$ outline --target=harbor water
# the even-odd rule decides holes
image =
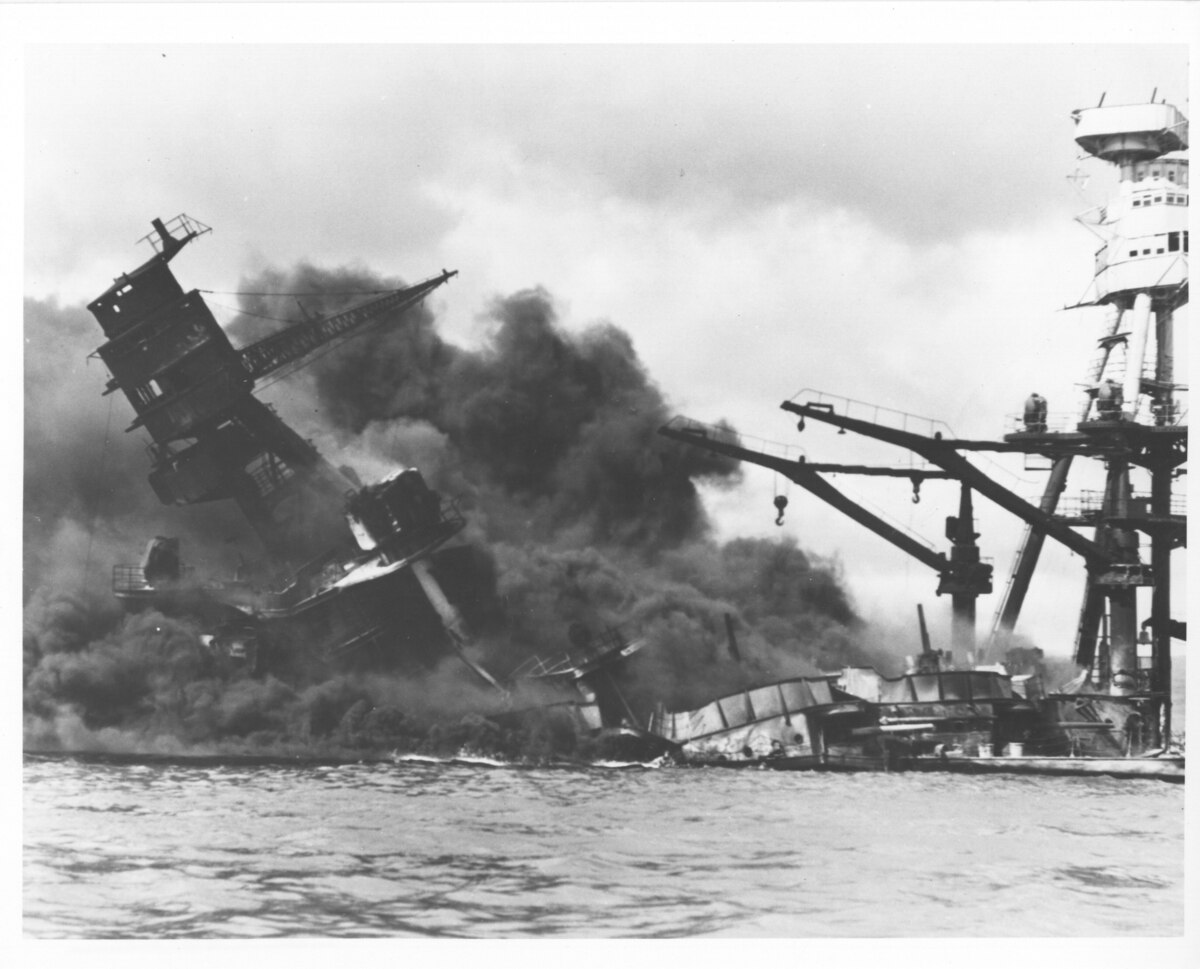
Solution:
[[[558,937],[923,937],[1178,936],[1183,930],[1183,785],[1098,778],[975,777],[919,774],[831,774],[685,768],[527,768],[418,761],[337,766],[112,760],[30,755],[24,761],[24,934],[32,939],[318,937],[444,937],[506,939]]]

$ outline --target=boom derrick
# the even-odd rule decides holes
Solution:
[[[327,318],[307,321],[266,337],[241,351],[242,364],[251,379],[259,379],[303,359],[318,348],[347,337],[371,323],[387,312],[402,312],[420,302],[425,296],[457,274],[457,271],[444,271],[439,275],[409,288],[391,292],[346,311]]]
[[[980,561],[976,534],[972,529],[972,511],[970,489],[964,485],[961,494],[959,515],[948,519],[946,536],[952,543],[950,557],[935,551],[868,510],[840,491],[823,477],[821,473],[844,473],[908,478],[916,491],[924,480],[951,478],[945,470],[881,468],[857,465],[811,463],[804,459],[794,460],[743,447],[731,432],[678,417],[658,431],[665,437],[774,470],[936,572],[939,576],[938,595],[947,594],[952,597],[956,647],[967,650],[974,649],[975,599],[991,592],[992,565]]]
[[[1095,543],[1075,533],[1068,527],[981,472],[956,451],[958,447],[975,445],[971,449],[983,449],[982,442],[967,442],[929,437],[837,414],[831,405],[822,403],[795,403],[785,400],[780,408],[805,418],[809,418],[905,448],[946,471],[1033,527],[1055,539],[1086,559],[1090,568],[1102,568],[1115,564],[1111,555]]]

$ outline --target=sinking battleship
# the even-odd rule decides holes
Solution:
[[[262,546],[261,560],[226,577],[200,576],[187,563],[178,537],[151,537],[140,563],[113,566],[113,594],[131,611],[148,608],[190,617],[202,630],[200,640],[212,659],[235,675],[275,675],[292,681],[319,680],[334,671],[390,668],[402,671],[434,666],[445,655],[455,655],[502,700],[497,719],[520,717],[513,685],[538,684],[539,709],[562,715],[581,735],[605,739],[607,748],[643,756],[660,754],[673,745],[638,729],[620,697],[609,671],[641,646],[613,628],[594,638],[577,633],[562,658],[514,671],[501,681],[473,655],[471,632],[447,582],[460,549],[448,545],[466,525],[455,503],[433,492],[417,468],[398,467],[375,483],[363,484],[351,467],[336,468],[253,393],[258,382],[290,373],[322,351],[384,322],[403,326],[404,314],[457,274],[446,270],[413,286],[384,293],[339,314],[300,321],[238,349],[214,317],[199,290],[184,291],[172,272],[170,261],[187,245],[211,228],[182,214],[166,223],[155,218],[148,241],[155,253],[87,305],[108,339],[96,352],[111,374],[105,393],[123,392],[136,414],[127,430],[149,433],[150,485],[161,502],[172,507],[227,500],[236,504]]]
[[[408,605],[421,598],[441,617],[447,636],[454,637],[461,624],[434,576],[438,550],[464,527],[462,515],[428,488],[418,470],[402,469],[377,484],[362,486],[348,469],[336,469],[253,393],[256,381],[296,365],[317,348],[345,338],[385,314],[413,307],[455,274],[447,271],[415,286],[389,293],[344,313],[290,327],[237,350],[197,290],[184,293],[169,264],[188,243],[211,229],[184,214],[167,224],[154,219],[153,256],[138,268],[122,275],[88,306],[109,339],[96,351],[111,375],[105,393],[122,390],[136,414],[127,431],[143,429],[151,436],[149,484],[161,502],[175,507],[222,500],[235,501],[266,553],[263,568],[225,580],[199,579],[184,563],[178,538],[153,537],[140,564],[114,566],[113,592],[128,605],[189,610],[203,617],[212,650],[260,669],[285,667],[311,659],[352,666],[373,659],[418,654],[425,641],[419,614]]]
[[[185,293],[168,267],[174,255],[209,228],[186,216],[154,224],[153,256],[88,305],[109,340],[97,351],[136,414],[129,428],[150,433],[151,487],[164,504],[179,506],[219,500],[235,501],[267,553],[261,565],[225,578],[199,578],[184,561],[178,539],[154,536],[140,564],[114,566],[113,591],[128,607],[187,613],[204,629],[202,641],[215,659],[253,674],[316,675],[335,669],[429,666],[451,653],[505,698],[515,681],[545,687],[539,708],[559,713],[577,732],[613,738],[632,760],[668,752],[683,763],[802,770],[921,770],[1112,774],[1182,780],[1184,760],[1172,745],[1170,640],[1186,629],[1170,615],[1170,552],[1186,542],[1186,515],[1171,486],[1186,464],[1186,414],[1173,366],[1173,313],[1187,302],[1187,121],[1170,105],[1154,103],[1077,111],[1077,142],[1089,153],[1119,168],[1118,196],[1089,220],[1109,241],[1097,254],[1095,280],[1081,306],[1111,307],[1081,410],[1069,421],[1054,419],[1032,398],[1012,432],[999,441],[959,440],[945,426],[815,391],[804,391],[781,406],[799,418],[908,449],[924,463],[898,468],[797,461],[753,449],[730,429],[679,418],[660,429],[665,437],[776,471],[931,568],[952,605],[952,651],[933,650],[922,625],[922,651],[898,678],[858,668],[772,683],[750,683],[695,710],[641,713],[629,708],[611,673],[643,645],[616,630],[573,629],[562,657],[535,659],[500,679],[479,662],[444,566],[465,523],[456,506],[430,489],[417,469],[401,468],[367,486],[348,468],[335,468],[253,393],[257,380],[287,373],[324,348],[413,307],[456,274],[448,271],[332,316],[305,320],[238,350],[195,290]],[[954,667],[948,655],[1004,654],[1047,537],[1081,555],[1088,570],[1075,650],[1079,676],[1055,687],[993,663]],[[931,478],[959,481],[958,514],[947,517],[948,554],[936,551],[851,500],[823,476],[832,472],[908,479],[915,493]],[[972,509],[978,493],[1026,523],[1026,533],[989,642],[976,649],[976,599],[992,591],[992,566],[981,557]],[[963,454],[988,451],[1036,455],[1050,464],[1045,494],[1033,504],[995,482]],[[1076,458],[1104,462],[1106,490],[1059,509],[1059,498]],[[1151,615],[1138,627],[1137,589],[1150,589]],[[1133,471],[1150,475],[1149,493],[1134,491]],[[1150,538],[1150,563],[1140,560],[1139,533]]]
[[[825,769],[888,769],[1059,774],[1103,774],[1183,781],[1185,761],[1172,724],[1171,640],[1186,636],[1186,623],[1171,616],[1171,552],[1186,544],[1186,511],[1172,484],[1185,470],[1187,448],[1186,387],[1174,379],[1174,316],[1188,301],[1188,203],[1187,120],[1175,107],[1152,97],[1149,103],[1090,107],[1073,112],[1076,142],[1085,153],[1115,167],[1119,178],[1115,196],[1077,219],[1106,242],[1095,254],[1094,278],[1076,307],[1106,307],[1108,314],[1077,413],[1049,416],[1044,399],[1034,393],[1001,441],[957,439],[944,424],[819,391],[805,390],[781,405],[802,432],[810,421],[904,449],[917,459],[902,467],[817,463],[751,447],[732,429],[678,417],[660,430],[667,438],[773,470],[927,566],[938,576],[937,594],[950,596],[952,651],[968,663],[958,670],[925,640],[913,669],[891,680],[871,670],[845,670],[817,682],[776,684],[740,691],[698,710],[662,717],[658,726],[695,762]],[[1038,677],[976,662],[980,655],[1006,655],[1044,543],[1050,538],[1082,557],[1087,573],[1073,656],[1079,675],[1053,687]],[[916,501],[923,482],[937,478],[960,482],[958,514],[946,518],[949,555],[934,550],[851,499],[824,476],[832,473],[908,479]],[[977,493],[1024,522],[1025,532],[988,641],[977,648],[976,598],[992,591],[992,566],[981,558],[972,510]],[[1031,502],[997,482],[965,456],[977,452],[1024,454],[1040,460],[1049,472],[1041,501]],[[1060,502],[1073,462],[1100,461],[1106,478],[1103,491]],[[1150,616],[1138,623],[1138,589],[1149,590]],[[1149,562],[1141,556],[1141,535],[1149,539]],[[1134,489],[1138,477],[1149,480],[1148,491]],[[780,521],[788,498],[776,495]]]

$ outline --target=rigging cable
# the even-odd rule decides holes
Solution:
[[[397,292],[396,288],[338,292],[316,291],[297,291],[293,292],[281,291],[262,292],[240,291],[216,291],[204,289],[196,290],[202,294],[215,295],[258,296],[268,297],[273,296],[340,296],[379,295]]]
[[[271,316],[264,314],[256,313],[219,303],[213,302],[209,305],[240,316],[247,316],[290,325],[295,325],[298,321],[288,318]]]

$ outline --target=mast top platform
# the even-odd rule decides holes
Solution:
[[[1076,124],[1075,142],[1088,153],[1103,160],[1116,163],[1153,159],[1173,151],[1185,150],[1188,146],[1188,120],[1174,105],[1159,103],[1101,106],[1074,110],[1072,117]]]

